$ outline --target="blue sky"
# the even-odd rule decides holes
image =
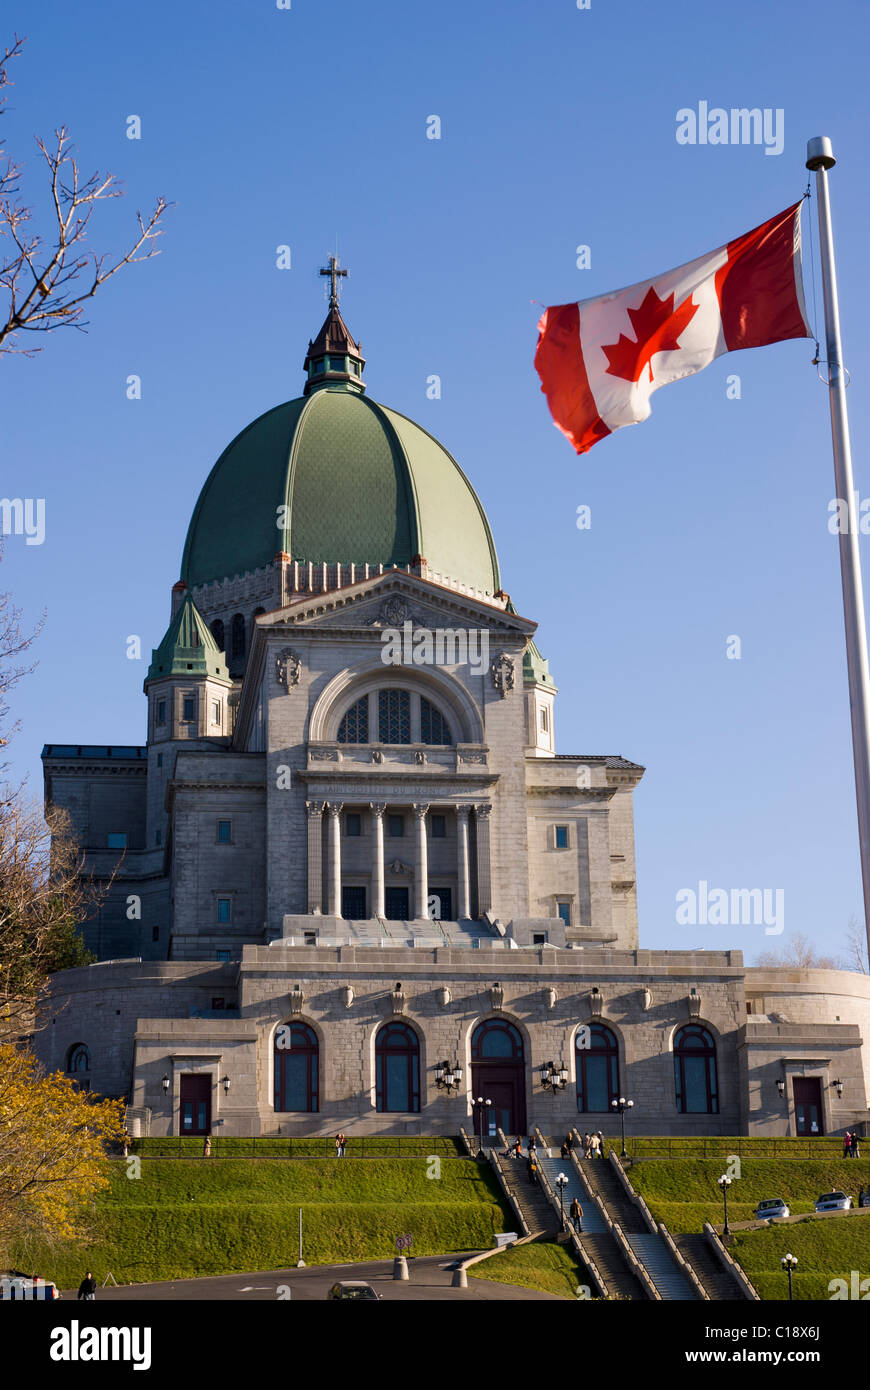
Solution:
[[[3,122],[9,150],[26,160],[25,189],[47,214],[33,136],[69,124],[84,168],[112,169],[128,192],[94,218],[92,245],[117,250],[158,193],[173,201],[160,258],[119,275],[94,301],[88,334],[56,333],[38,356],[0,362],[0,495],[46,498],[47,536],[39,548],[11,537],[0,576],[32,621],[47,610],[36,671],[14,696],[23,728],[12,748],[15,769],[39,792],[42,742],[143,742],[146,657],[163,634],[189,516],[204,478],[226,443],[257,414],[301,391],[304,350],[326,312],[318,268],[335,245],[350,270],[341,306],[366,355],[369,393],[424,423],[456,456],[480,493],[495,532],[505,584],[520,612],[540,622],[538,640],[560,687],[555,728],[560,752],[618,752],[648,767],[635,800],[642,946],[742,948],[750,958],[801,930],[823,950],[840,952],[849,917],[862,916],[837,541],[826,530],[833,480],[826,394],[803,341],[721,358],[702,374],[655,394],[650,420],[607,439],[580,460],[551,423],[532,365],[540,306],[601,294],[684,262],[755,226],[804,192],[806,138],[829,133],[841,163],[831,176],[846,361],[858,388],[849,398],[858,490],[866,485],[866,276],[867,4],[846,0],[822,37],[817,3],[737,0],[726,6],[632,0],[528,0],[403,4],[396,0],[294,0],[288,11],[267,0],[72,6],[52,1],[5,6],[2,42],[16,29],[28,38]],[[783,108],[785,143],[778,157],[757,146],[678,146],[675,112],[704,100],[711,105]],[[677,926],[675,894],[704,880],[714,887],[784,890],[785,936],[767,937],[761,927]],[[141,635],[144,661],[126,660],[127,635]],[[726,376],[741,374],[741,400],[726,400]],[[292,247],[292,270],[276,269],[276,246]],[[142,400],[126,400],[125,379],[141,376]],[[742,660],[726,660],[726,638],[741,636]],[[426,378],[442,376],[442,399],[426,399]],[[128,115],[141,116],[142,140],[126,139]],[[576,529],[578,505],[592,507],[591,530]],[[591,268],[576,269],[577,245],[591,247]],[[441,117],[442,139],[425,138],[431,114]]]

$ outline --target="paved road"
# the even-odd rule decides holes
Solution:
[[[410,1281],[393,1281],[393,1260],[346,1265],[324,1266],[142,1284],[106,1288],[98,1290],[97,1301],[276,1301],[282,1286],[289,1289],[291,1301],[324,1301],[329,1288],[338,1279],[364,1279],[371,1283],[386,1301],[436,1301],[449,1299],[467,1301],[553,1300],[553,1295],[481,1279],[469,1278],[467,1290],[451,1288],[453,1256],[439,1256],[409,1260]],[[75,1291],[63,1291],[63,1298],[75,1300]]]

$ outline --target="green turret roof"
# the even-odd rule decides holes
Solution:
[[[523,660],[523,677],[525,685],[535,683],[550,687],[555,689],[555,681],[549,670],[549,663],[541,654],[534,641],[530,641],[524,653]]]
[[[205,676],[231,684],[225,659],[205,621],[188,593],[184,598],[158,648],[152,651],[152,658],[146,678],[146,683],[155,679],[168,676]]]

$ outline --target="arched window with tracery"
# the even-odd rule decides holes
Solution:
[[[420,705],[421,733],[421,742],[428,745],[449,745],[453,742],[449,724],[440,711],[425,698],[421,696]]]
[[[716,1046],[711,1033],[700,1024],[689,1024],[680,1028],[674,1038],[675,1092],[678,1113],[719,1113]]]
[[[523,1041],[518,1029],[508,1019],[492,1018],[479,1023],[472,1034],[471,1054],[473,1062],[502,1061],[523,1061],[524,1055]]]
[[[405,1023],[393,1020],[383,1025],[378,1032],[375,1045],[376,1068],[376,1104],[378,1112],[420,1112],[420,1051],[419,1040],[413,1029]]]
[[[599,1023],[592,1023],[578,1029],[575,1042],[576,1054],[577,1106],[578,1112],[609,1112],[612,1100],[619,1097],[619,1072],[617,1039],[610,1029]]]
[[[368,742],[368,696],[364,696],[348,709],[341,721],[338,732],[338,742],[354,744],[358,743],[363,744]]]
[[[317,1112],[319,1108],[319,1043],[313,1029],[305,1023],[296,1021],[280,1025],[276,1031],[274,1049],[274,1108],[276,1112]]]

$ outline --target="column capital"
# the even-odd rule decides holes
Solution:
[[[326,804],[326,808],[331,816],[337,818],[340,814],[343,808],[343,802],[331,802]]]
[[[414,803],[412,806],[412,810],[414,814],[418,819],[423,820],[430,809],[428,804],[418,803]]]
[[[317,801],[306,801],[306,808],[308,816],[312,818],[322,816],[325,807],[325,803]]]
[[[492,804],[476,804],[475,809],[476,815],[478,819],[487,819],[490,817],[492,810]]]
[[[455,807],[455,813],[458,818],[468,819],[472,808],[469,804],[460,804]]]
[[[369,808],[374,816],[379,819],[382,818],[386,811],[387,803],[383,803],[369,802]]]

